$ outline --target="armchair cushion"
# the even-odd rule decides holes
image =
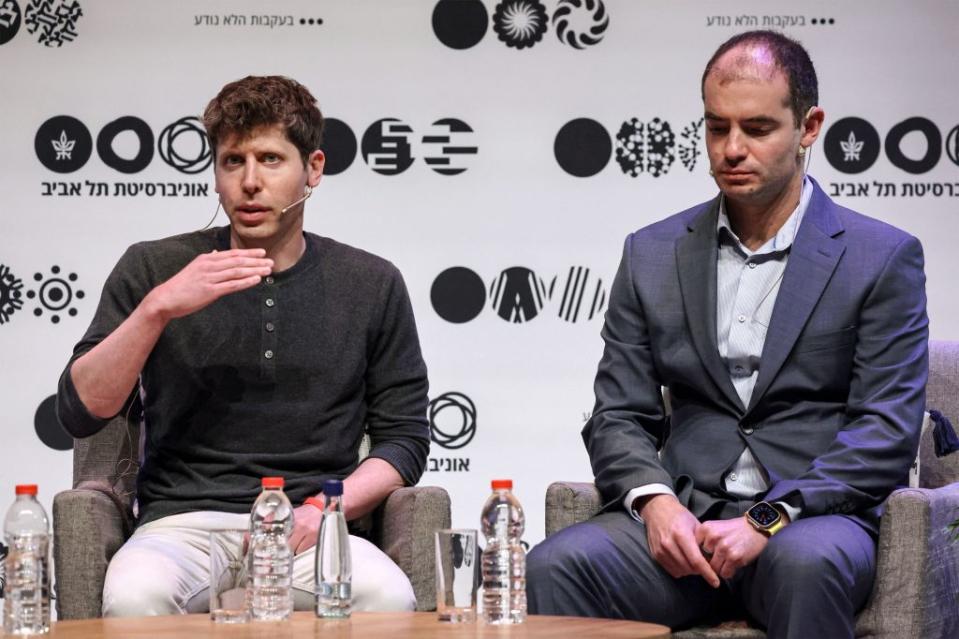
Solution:
[[[402,488],[393,492],[375,514],[374,519],[373,540],[404,572],[410,578],[417,601],[417,610],[422,611],[436,610],[434,534],[436,530],[450,527],[451,518],[450,499],[446,490],[438,487],[424,486]]]

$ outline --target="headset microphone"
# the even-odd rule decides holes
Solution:
[[[312,186],[306,185],[304,192],[304,196],[297,200],[293,202],[289,205],[281,210],[280,215],[284,214],[295,206],[303,202],[309,198],[312,194]]]

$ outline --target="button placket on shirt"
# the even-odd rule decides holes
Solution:
[[[277,350],[277,342],[278,288],[272,275],[263,279],[261,286],[263,291],[262,295],[261,318],[261,341],[260,358],[262,375],[266,378],[275,378],[275,363],[278,355]]]

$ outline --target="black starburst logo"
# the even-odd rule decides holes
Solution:
[[[9,321],[12,314],[21,308],[23,304],[22,295],[23,284],[21,280],[12,274],[7,266],[0,264],[0,325]]]
[[[532,46],[541,40],[548,27],[548,20],[545,8],[538,0],[503,0],[497,5],[493,15],[494,29],[500,40],[510,47],[518,49],[523,49]]]

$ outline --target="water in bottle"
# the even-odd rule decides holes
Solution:
[[[481,561],[483,592],[483,619],[491,624],[512,624],[524,622],[526,617],[525,554],[521,539],[525,524],[525,517],[521,506],[512,492],[512,480],[492,480],[493,492],[484,505],[481,517],[481,526],[486,539]]]
[[[293,527],[293,509],[289,500],[283,491],[284,479],[279,477],[264,477],[262,481],[262,492],[254,504],[251,515],[249,560],[252,579],[252,618],[256,621],[279,621],[289,619],[293,609],[292,575],[293,565],[293,553],[289,545],[289,540]]]
[[[44,510],[36,498],[37,485],[16,485],[16,500],[7,512],[4,523],[4,536],[8,551],[5,561],[4,633],[19,635],[46,633],[49,629],[50,615],[49,566],[49,521]]]
[[[351,558],[349,537],[342,504],[343,484],[338,480],[327,480],[323,487],[325,505],[316,548],[316,616],[326,618],[345,618],[350,616],[352,607],[351,588]]]

